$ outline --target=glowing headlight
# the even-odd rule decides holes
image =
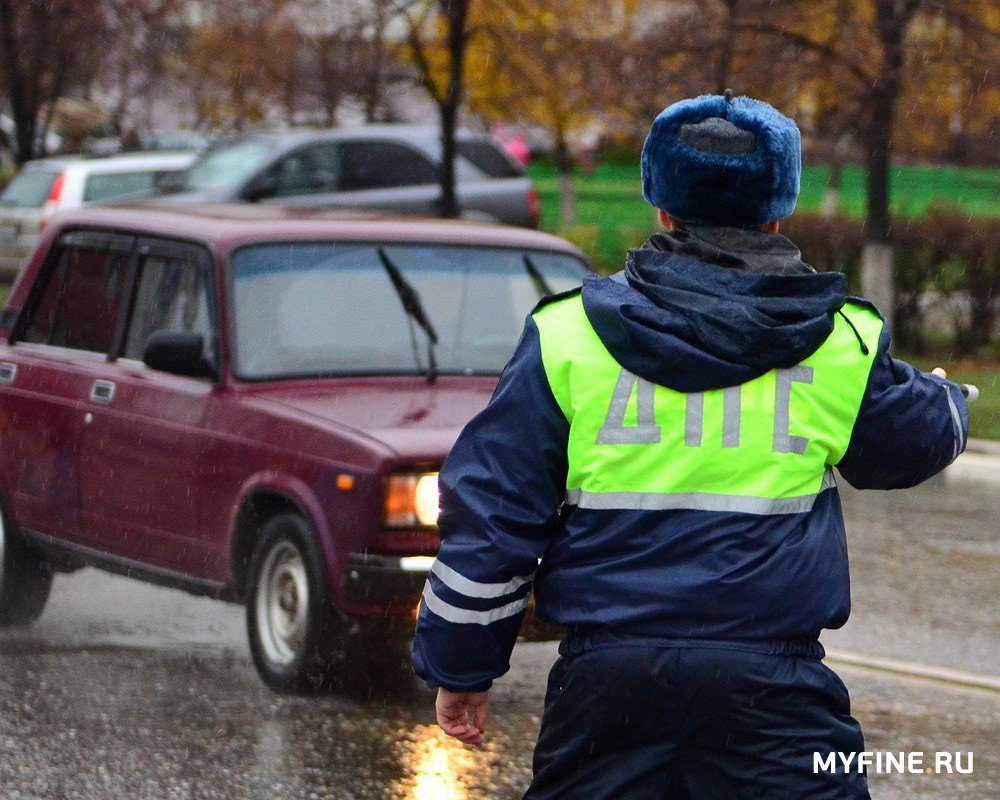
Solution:
[[[421,525],[437,525],[440,510],[439,505],[438,473],[430,473],[420,476],[417,482],[415,490],[415,500],[414,505],[416,518]]]
[[[402,473],[390,476],[387,482],[384,511],[384,524],[389,527],[436,526],[439,514],[439,502],[438,473]]]

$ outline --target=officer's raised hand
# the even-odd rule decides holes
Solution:
[[[439,688],[435,706],[438,724],[445,733],[467,744],[480,745],[483,741],[488,713],[488,692],[458,693]],[[470,711],[472,715],[472,725],[469,721]]]

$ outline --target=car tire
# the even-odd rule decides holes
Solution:
[[[36,620],[43,612],[49,596],[53,575],[50,563],[44,555],[30,548],[18,537],[5,516],[0,513],[0,628],[26,627]]]
[[[250,648],[255,666],[263,681],[276,693],[315,695],[328,688],[340,657],[336,643],[344,628],[342,617],[331,601],[324,568],[310,526],[299,514],[287,513],[271,517],[263,525],[251,559],[246,597],[247,626]]]

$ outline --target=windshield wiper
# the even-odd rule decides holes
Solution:
[[[547,282],[535,263],[530,254],[524,252],[523,257],[524,266],[534,285],[537,292],[542,297],[554,294],[554,292]]]
[[[438,342],[438,337],[432,323],[426,314],[422,305],[419,293],[406,279],[382,247],[378,247],[377,253],[390,279],[407,315],[420,326],[427,336],[428,342],[427,348],[428,360],[426,375],[428,382],[433,382],[437,376],[437,366],[434,347]],[[418,367],[421,366],[418,356]]]

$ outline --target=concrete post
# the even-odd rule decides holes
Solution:
[[[894,321],[895,297],[893,277],[893,252],[891,244],[879,242],[867,242],[863,248],[861,270],[863,296],[877,306],[892,327]]]

